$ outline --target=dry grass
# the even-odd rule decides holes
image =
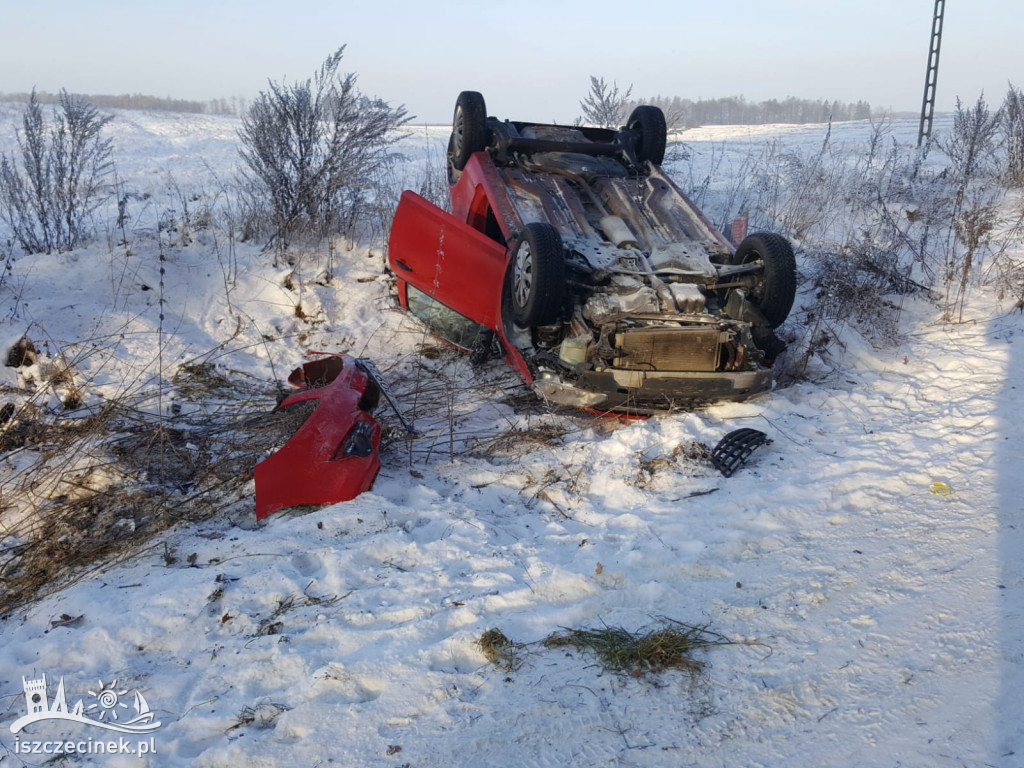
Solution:
[[[657,626],[631,631],[621,627],[602,626],[596,629],[563,629],[550,635],[538,643],[523,644],[512,641],[499,629],[489,629],[476,642],[489,662],[508,671],[514,671],[523,664],[527,647],[539,645],[548,648],[569,648],[594,654],[604,669],[637,677],[673,670],[681,670],[694,674],[702,671],[707,663],[694,657],[695,652],[716,646],[737,644],[722,635],[710,630],[707,625],[691,625],[669,619],[662,619]]]
[[[6,474],[0,487],[0,615],[51,592],[105,564],[136,555],[155,535],[179,523],[206,519],[250,497],[253,466],[286,442],[309,413],[300,409],[271,412],[276,397],[272,388],[233,381],[211,370],[198,368],[179,371],[181,387],[173,392],[180,402],[209,399],[214,392],[220,402],[201,406],[190,413],[164,418],[145,400],[110,402],[90,415],[65,416],[39,408],[22,408],[5,427],[0,444],[13,471]]]
[[[634,632],[620,627],[604,627],[597,629],[564,629],[547,637],[543,642],[546,647],[570,647],[595,654],[603,667],[609,671],[624,672],[635,676],[675,669],[696,673],[703,669],[705,662],[693,657],[694,652],[708,647],[734,644],[720,634],[709,631],[707,625],[690,625],[666,619],[661,626],[651,629],[642,629]]]
[[[216,369],[214,365],[207,362],[199,361],[181,364],[171,380],[183,397],[193,400],[208,396],[232,392],[235,387],[228,377]]]
[[[693,440],[686,444],[679,444],[672,452],[672,457],[687,459],[693,461],[710,462],[712,454],[712,448],[706,444],[700,441]]]
[[[476,438],[468,441],[470,447],[465,451],[466,455],[491,457],[500,456],[518,456],[540,447],[553,447],[561,444],[565,436],[577,428],[568,421],[558,422],[539,421],[528,425],[517,425],[495,435],[484,438]]]
[[[477,643],[488,662],[507,671],[514,671],[522,665],[523,661],[522,651],[523,646],[512,641],[499,629],[493,628],[484,632],[478,640]]]
[[[268,729],[274,726],[278,717],[290,709],[285,705],[272,702],[258,704],[254,707],[246,706],[236,715],[235,723],[228,728],[227,732],[247,726],[253,726],[259,729]]]

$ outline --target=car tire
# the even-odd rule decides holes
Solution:
[[[659,107],[648,105],[642,105],[635,108],[630,115],[627,124],[628,128],[638,133],[638,137],[635,146],[636,159],[641,162],[648,161],[654,165],[660,165],[664,158],[667,142],[667,126],[663,111]]]
[[[746,237],[741,243],[732,259],[732,263],[741,264],[760,259],[764,265],[764,274],[757,287],[747,295],[747,299],[758,307],[773,329],[782,324],[788,316],[795,299],[796,287],[796,270],[794,253],[792,247],[787,239],[775,233],[755,233]]]
[[[453,116],[452,131],[449,143],[448,152],[450,163],[457,170],[463,170],[471,155],[486,148],[489,142],[489,131],[487,127],[486,105],[482,95],[474,91],[462,91],[457,98]]]
[[[565,281],[565,267],[562,241],[558,231],[551,225],[541,221],[527,224],[516,244],[509,267],[508,286],[512,318],[516,324],[522,327],[531,327],[550,324],[558,319],[562,312]]]

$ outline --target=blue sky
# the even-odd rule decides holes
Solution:
[[[635,95],[675,95],[690,98],[742,95],[751,100],[792,97],[869,101],[873,106],[915,111],[920,109],[934,1],[930,0],[763,0],[640,2],[594,0],[584,3],[526,0],[509,3],[458,0],[444,3],[360,0],[247,0],[176,0],[170,4],[116,0],[17,0],[7,0],[0,14],[0,92],[61,89],[85,93],[139,93],[197,100],[254,96],[268,81],[308,78],[327,55],[346,43],[343,71],[357,72],[362,91],[405,106],[422,122],[447,122],[457,92],[470,89],[484,93],[491,114],[519,119],[572,120],[593,74],[632,87]],[[972,103],[983,89],[991,104],[1001,101],[1009,81],[1024,87],[1024,57],[1018,40],[1024,27],[1024,3],[1018,0],[953,0],[946,9],[937,109],[952,109],[956,95]]]

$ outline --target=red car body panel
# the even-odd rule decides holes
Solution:
[[[380,396],[376,386],[351,357],[333,355],[306,363],[291,374],[289,381],[301,390],[285,398],[277,408],[284,409],[304,402],[317,401],[316,409],[281,449],[254,467],[257,519],[261,519],[280,509],[297,505],[328,504],[349,500],[372,487],[381,465],[378,455],[382,428],[370,413]]]
[[[389,249],[395,273],[403,285],[399,295],[405,295],[404,284],[415,275],[432,287],[430,294],[433,298],[495,331],[501,324],[499,313],[504,276],[507,269],[507,255],[505,247],[411,191],[404,191],[393,221]],[[472,272],[463,268],[466,263],[473,263]]]
[[[504,322],[500,312],[509,256],[507,248],[468,224],[440,209],[414,192],[404,191],[393,221],[389,246],[389,260],[396,275],[399,301],[404,308],[409,309],[408,290],[409,281],[418,278],[421,285],[430,284],[430,297],[495,332],[506,350],[506,362],[528,383],[532,383],[532,376],[522,354],[506,339]],[[467,183],[463,185],[467,217],[484,228],[489,210],[487,186],[469,184],[474,176],[465,176]],[[469,164],[478,169],[484,168],[474,157]],[[466,269],[465,264],[473,264],[472,271]]]
[[[488,214],[493,213],[504,241],[509,242],[521,224],[520,214],[511,200],[505,187],[505,182],[485,153],[477,153],[471,156],[461,174],[458,182],[450,189],[453,215],[481,232],[487,231]]]

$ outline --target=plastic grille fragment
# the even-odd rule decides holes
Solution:
[[[714,448],[711,455],[711,460],[714,466],[726,477],[730,477],[746,460],[757,447],[773,442],[765,433],[751,428],[742,428],[733,431],[724,436]]]

